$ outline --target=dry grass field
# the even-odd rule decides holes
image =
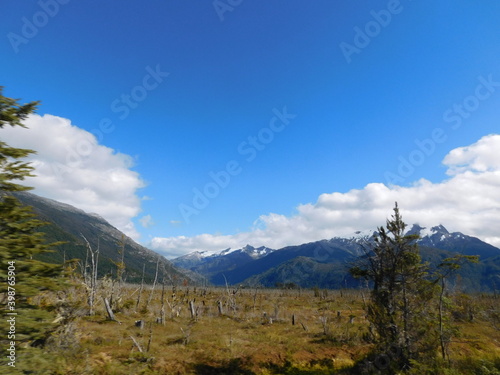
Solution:
[[[101,299],[93,316],[85,316],[86,303],[84,295],[76,288],[66,294],[66,299],[74,305],[69,313],[73,318],[58,335],[53,343],[46,346],[44,355],[27,359],[28,352],[19,358],[19,365],[37,368],[35,374],[194,374],[204,375],[245,374],[346,374],[357,373],[351,368],[372,350],[363,307],[369,291],[343,290],[258,289],[174,287],[157,288],[152,295],[146,288],[137,307],[138,286],[127,286],[122,289],[120,298],[114,290],[115,322],[109,319]],[[500,352],[499,299],[492,296],[472,296],[457,295],[453,297],[455,321],[461,333],[454,338],[450,348],[451,368],[445,374],[500,374]]]

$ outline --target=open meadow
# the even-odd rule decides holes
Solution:
[[[274,289],[250,289],[173,286],[157,287],[151,294],[151,288],[142,290],[136,285],[126,285],[121,288],[101,285],[93,316],[85,316],[88,311],[85,295],[76,287],[61,296],[66,302],[60,306],[61,317],[68,321],[44,349],[45,354],[27,359],[28,351],[19,358],[19,366],[35,367],[38,374],[197,374],[201,375],[246,374],[360,374],[359,362],[376,374],[396,353],[373,353],[364,307],[370,292],[366,290]],[[450,295],[448,300],[453,323],[457,329],[448,349],[450,367],[442,374],[500,374],[500,298],[492,295],[480,295],[470,296],[456,293]],[[107,313],[102,299],[106,294],[114,307],[114,322]],[[416,368],[415,373],[427,373],[421,368]]]

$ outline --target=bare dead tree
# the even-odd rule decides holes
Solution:
[[[253,297],[253,311],[255,315],[256,308],[257,292],[257,287],[255,287]]]
[[[109,302],[107,298],[105,297],[103,297],[103,301],[105,306],[106,311],[108,315],[109,320],[114,321],[115,321],[121,324],[115,317]]]
[[[118,253],[120,256],[120,261],[111,261],[116,265],[117,269],[116,274],[116,280],[112,280],[111,288],[111,292],[109,300],[110,306],[118,308],[120,302],[122,297],[124,283],[125,261],[124,263],[125,246],[126,244],[125,235],[122,234],[121,239],[117,242],[118,248]],[[116,288],[116,298],[115,295],[115,286]]]
[[[132,336],[129,336],[132,340],[135,346],[139,351],[140,352],[142,353],[143,351],[142,347],[140,345],[136,339]]]
[[[190,300],[189,302],[189,306],[191,315],[191,318],[194,320],[198,319],[197,318],[196,310],[194,304],[194,300]]]
[[[330,332],[330,328],[328,316],[324,315],[320,316],[320,321],[322,325],[323,330],[323,334],[326,336],[328,336]]]
[[[224,314],[223,309],[222,301],[220,300],[218,300],[217,303],[218,308],[218,312],[219,316],[222,316]]]
[[[144,282],[145,268],[146,264],[144,262],[143,267],[142,275],[141,284],[138,295],[136,305],[136,312],[138,308],[141,300],[141,297],[144,286]]]
[[[165,284],[165,275],[163,276],[162,289],[161,299],[160,318],[160,323],[163,325],[165,325]]]
[[[94,252],[89,242],[83,234],[81,234],[87,245],[87,256],[85,264],[84,279],[84,283],[87,289],[88,295],[89,315],[94,315],[94,305],[95,299],[97,292],[97,271],[99,252],[99,238],[97,248]],[[89,275],[86,270],[88,266],[87,260],[89,252],[91,261],[90,268],[91,266],[90,275]]]
[[[88,277],[88,269],[89,265],[88,264],[89,250],[88,241],[87,241],[85,261],[83,265],[80,263],[83,280],[86,281]]]
[[[149,338],[147,346],[146,352],[149,352],[150,350],[151,345],[152,341],[153,335],[152,323],[150,323],[150,331]]]
[[[180,315],[181,307],[180,305],[181,301],[178,297],[177,294],[177,286],[174,284],[172,287],[172,293],[170,302],[168,298],[166,298],[166,302],[168,305],[170,309],[171,313],[171,318],[173,318],[176,316],[178,317]]]
[[[120,256],[121,254],[121,260],[117,264],[117,276],[120,286],[123,286],[124,280],[123,276],[125,271],[125,264],[124,260],[125,250],[126,241],[125,239],[125,235],[122,234],[121,239],[118,243],[119,247],[118,252]]]
[[[227,293],[227,304],[233,311],[233,317],[236,313],[237,306],[236,303],[236,295],[239,291],[239,287],[236,289],[230,290],[226,277],[223,275],[225,282],[226,289]]]
[[[147,302],[146,308],[148,307],[153,297],[153,295],[156,285],[158,276],[158,272],[159,268],[160,257],[158,256],[156,267],[155,275],[152,288]]]

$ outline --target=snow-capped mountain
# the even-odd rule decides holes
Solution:
[[[479,255],[481,259],[485,259],[491,257],[500,255],[500,250],[497,248],[474,237],[466,235],[460,232],[450,232],[442,225],[435,226],[430,228],[422,227],[416,224],[414,224],[409,233],[414,234],[419,234],[421,238],[418,242],[421,247],[427,247],[456,252],[466,255]]]
[[[177,266],[186,269],[199,273],[210,279],[212,275],[216,274],[220,272],[234,269],[244,265],[252,261],[257,260],[275,251],[264,246],[256,248],[250,245],[247,245],[240,249],[233,249],[229,248],[221,251],[196,251],[180,257],[173,259],[172,263]]]
[[[373,236],[376,232],[364,231],[355,233],[347,238],[339,237],[273,250],[265,247],[255,248],[248,245],[240,249],[228,249],[216,252],[194,252],[171,261],[177,266],[194,271],[204,276],[215,285],[233,284],[275,286],[293,284],[305,287],[337,288],[358,285],[348,274],[349,265],[359,256],[366,254],[362,248],[369,249],[373,244]],[[440,225],[429,228],[414,225],[407,233],[420,235],[419,243],[422,259],[429,262],[434,267],[444,259],[458,253],[468,255],[479,255],[481,263],[459,271],[467,287],[471,290],[487,290],[491,288],[493,278],[500,277],[500,249],[486,243],[478,239],[459,232],[449,232],[444,226]]]

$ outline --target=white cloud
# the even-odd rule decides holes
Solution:
[[[13,146],[36,150],[38,153],[27,158],[35,168],[35,177],[25,179],[25,185],[34,187],[37,194],[69,204],[89,212],[97,213],[132,238],[138,239],[139,235],[131,221],[140,211],[141,200],[137,195],[137,190],[145,185],[138,173],[130,169],[133,165],[133,159],[128,155],[116,152],[110,148],[99,144],[94,135],[72,124],[68,119],[46,114],[45,116],[32,115],[23,122],[29,129],[5,127],[2,131],[2,140]]]
[[[462,147],[452,150],[445,158],[443,163],[449,166],[448,174],[453,175],[467,171],[478,172],[492,171],[500,169],[500,159],[499,155],[500,145],[500,136],[496,135],[490,135],[484,137],[476,143],[467,147]]]
[[[155,224],[151,215],[146,215],[139,219],[139,221],[144,228],[149,228],[155,225]]]
[[[304,204],[297,207],[297,214],[291,217],[275,214],[263,215],[256,221],[254,230],[233,235],[218,235],[204,234],[192,237],[154,238],[151,243],[152,248],[170,257],[182,255],[195,250],[221,250],[228,247],[237,248],[248,244],[277,248],[340,236],[351,236],[358,230],[373,230],[384,224],[386,219],[391,215],[394,202],[398,202],[405,222],[409,224],[418,223],[423,226],[445,225],[450,231],[458,231],[478,237],[496,246],[500,247],[500,174],[500,135],[489,135],[470,146],[454,149],[445,158],[443,162],[447,167],[450,178],[439,183],[433,183],[422,178],[409,187],[394,186],[388,187],[381,183],[370,183],[362,189],[339,193],[322,194],[315,203]]]

